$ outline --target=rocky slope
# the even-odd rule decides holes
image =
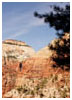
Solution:
[[[70,97],[70,73],[69,71],[65,71],[60,68],[53,68],[52,65],[56,63],[54,62],[53,62],[51,58],[50,58],[52,54],[55,54],[55,52],[49,50],[49,47],[47,46],[36,53],[35,52],[30,46],[26,45],[26,43],[19,41],[11,40],[7,40],[3,42],[3,48],[2,46],[3,51],[2,58],[3,62],[2,69],[2,93],[4,98],[65,98]],[[55,46],[55,41],[57,41],[57,39],[56,39],[52,41],[53,46]],[[61,42],[61,46],[63,44],[62,40]]]
[[[28,45],[24,42],[13,40],[6,40],[2,42],[2,86],[3,90],[2,88],[2,94],[3,94],[10,90],[14,87],[14,83],[15,81],[13,80],[16,80],[16,76],[18,71],[20,70],[19,67],[20,62],[21,62],[26,59],[32,56],[32,54],[33,56],[35,52],[34,49],[30,46]]]
[[[21,81],[22,84],[18,84],[20,85],[16,84],[15,87],[16,88],[14,88],[10,91],[5,94],[4,95],[5,98],[69,98],[70,96],[69,91],[70,93],[70,88],[68,84],[69,82],[68,83],[69,79],[68,81],[69,77],[69,74],[67,74],[67,76],[61,74],[55,75],[57,74],[53,74],[47,78],[31,78],[33,79],[23,77],[18,79],[17,83],[19,81]]]
[[[6,66],[2,66],[2,94],[4,94],[9,91],[13,88],[14,88],[15,84],[15,82],[17,74],[15,70],[10,66],[11,67]]]
[[[2,86],[3,84],[2,88],[3,86],[2,90],[3,94],[3,98],[55,98],[53,97],[58,98],[65,98],[70,97],[70,76],[69,72],[66,72],[59,68],[55,68],[51,67],[54,62],[50,59],[40,58],[35,57],[37,58],[29,58],[22,62],[22,68],[20,71],[19,64],[20,63],[12,64],[14,65],[4,66],[2,72],[3,70],[2,80],[3,78]]]

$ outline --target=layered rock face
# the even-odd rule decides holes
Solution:
[[[51,56],[56,53],[55,52],[50,50],[48,46],[47,46],[40,50],[36,53],[35,53],[34,49],[33,49],[25,43],[20,41],[12,40],[5,40],[7,41],[3,41],[2,48],[2,61],[3,59],[2,66],[2,89],[3,97],[6,98],[42,98],[60,98],[65,97],[63,98],[70,97],[70,73],[68,72],[66,72],[60,68],[53,68],[52,65],[56,63],[52,61]],[[55,45],[55,41],[58,41],[58,39],[56,39],[51,42],[54,47]],[[61,40],[60,44],[63,45],[63,43]],[[63,37],[66,38],[66,36]]]
[[[2,66],[2,95],[9,91],[13,88],[14,88],[17,75],[16,71],[10,66],[11,67],[7,66]]]
[[[3,40],[2,47],[2,64],[4,65],[5,64],[9,64],[9,61],[11,63],[12,62],[13,63],[17,61],[21,62],[22,61],[27,58],[32,56],[32,54],[33,56],[35,52],[34,49],[30,46],[28,45],[24,42],[13,40],[5,40],[4,42]]]
[[[3,89],[2,93],[4,94],[8,91],[14,87],[15,79],[16,81],[16,76],[19,70],[20,70],[19,67],[20,62],[21,62],[30,57],[33,55],[34,55],[35,51],[34,50],[31,46],[28,45],[24,42],[13,40],[6,40],[2,42],[2,81],[3,79],[2,84],[2,91]]]

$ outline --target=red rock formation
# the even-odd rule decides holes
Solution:
[[[2,96],[7,92],[11,90],[13,88],[14,88],[16,77],[16,72],[11,66],[7,67],[9,66],[2,66]]]
[[[65,72],[60,68],[54,68],[51,66],[55,63],[51,60],[53,59],[47,58],[49,59],[45,58],[41,58],[35,57],[37,58],[30,58],[26,59],[23,63],[22,61],[22,69],[23,70],[19,71],[18,78],[20,75],[20,77],[24,75],[24,73],[27,77],[28,78],[32,78],[43,77],[47,77],[51,75],[52,74],[60,74],[61,72],[61,74]]]
[[[54,63],[50,57],[51,56],[47,57],[46,55],[48,54],[47,49],[48,48],[43,49],[41,52],[37,53],[38,54],[34,56],[33,57],[34,51],[31,47],[27,47],[26,49],[26,47],[22,48],[22,47],[20,48],[20,45],[25,46],[23,45],[27,45],[25,43],[12,40],[7,40],[3,42],[3,49],[2,64],[2,93],[3,95],[7,92],[11,90],[13,88],[14,88],[15,85],[20,84],[20,79],[18,82],[17,80],[18,78],[22,78],[24,76],[27,78],[37,78],[41,77],[39,78],[47,77],[47,78],[53,74],[58,75],[58,74],[62,74],[63,76],[67,76],[65,75],[69,76],[69,72],[64,71],[60,68],[53,68],[52,66]],[[12,56],[16,57],[16,55],[20,57],[16,60],[15,58],[9,57],[11,58],[5,57],[4,58],[4,54],[8,54],[12,49],[14,51],[9,53],[11,54],[8,55],[12,54]],[[23,50],[26,50],[28,54],[29,51],[29,54],[33,55],[29,57],[31,58],[24,59],[24,56],[28,55],[27,54],[21,57],[19,56],[22,55],[23,55],[25,51]],[[61,81],[63,80],[59,80],[58,85],[60,84],[64,84],[65,83]],[[12,42],[12,47],[11,45]],[[19,45],[19,46],[15,46],[18,45]],[[40,55],[41,54],[42,54],[41,56]],[[39,57],[38,55],[39,54]],[[43,58],[42,56],[43,55]]]

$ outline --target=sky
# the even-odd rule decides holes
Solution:
[[[53,39],[57,37],[55,33],[57,32],[52,28],[48,26],[50,25],[45,23],[44,22],[44,21],[45,20],[34,17],[34,12],[37,11],[39,13],[43,14],[47,12],[47,13],[53,10],[50,7],[50,5],[55,5],[53,4],[64,7],[67,3],[47,2],[3,2],[2,5],[2,40],[11,39],[23,41],[27,43],[28,45],[32,46],[35,50],[36,51],[41,50],[39,49],[43,48],[49,44]]]

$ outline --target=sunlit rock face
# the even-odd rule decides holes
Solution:
[[[39,57],[46,58],[50,58],[52,55],[53,53],[54,52],[50,50],[48,46],[45,47],[41,49],[37,52],[36,51],[35,55],[32,56],[34,57]]]
[[[21,62],[30,57],[33,55],[34,55],[35,51],[34,50],[31,46],[28,45],[24,42],[13,40],[6,40],[2,42],[2,94],[4,94],[8,91],[12,89],[14,87],[15,81],[17,77],[18,72],[20,71],[19,67],[20,63]]]
[[[65,98],[70,97],[70,74],[69,70],[68,72],[63,70],[59,67],[60,68],[53,68],[52,65],[55,64],[57,64],[52,60],[51,56],[55,54],[55,52],[50,50],[49,47],[50,46],[47,46],[40,50],[36,53],[35,53],[34,49],[33,49],[25,43],[20,41],[12,40],[5,40],[7,41],[3,41],[2,46],[2,94],[3,98],[42,98]],[[51,43],[55,48],[56,46],[55,42],[59,40],[58,39],[54,39]],[[69,34],[67,34],[62,38],[66,39],[69,39]],[[63,41],[59,41],[60,45],[64,45],[64,43]],[[40,93],[41,90],[41,95]],[[35,90],[36,89],[38,90]]]
[[[13,40],[6,40],[2,42],[2,58],[3,62],[2,63],[3,65],[8,63],[11,62],[9,63],[13,62],[13,63],[17,61],[21,62],[22,61],[27,58],[32,56],[32,54],[33,56],[35,52],[34,49],[30,46],[28,45],[24,42]]]

